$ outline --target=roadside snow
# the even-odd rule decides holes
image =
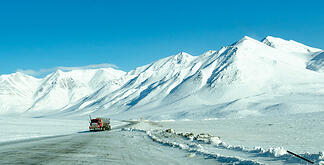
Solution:
[[[324,127],[323,129],[324,122],[323,113],[307,113],[309,114],[269,117],[261,117],[233,119],[228,118],[219,119],[197,120],[171,121],[145,121],[129,129],[123,129],[126,131],[134,131],[144,133],[154,141],[162,144],[181,149],[190,153],[208,156],[220,162],[227,163],[269,164],[306,164],[306,162],[287,153],[288,150],[301,155],[319,164],[324,160],[323,153],[324,150],[323,145]],[[203,138],[197,137],[203,133]],[[207,139],[202,139],[207,136]]]

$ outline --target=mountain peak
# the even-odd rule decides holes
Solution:
[[[243,45],[246,45],[250,46],[258,44],[260,44],[260,41],[254,39],[248,36],[245,36],[239,40],[231,45],[231,46],[240,47]]]
[[[180,52],[174,56],[193,56],[188,53],[184,52],[183,52]]]
[[[241,40],[246,40],[250,39],[254,40],[254,39],[248,36],[244,36]]]
[[[279,39],[284,40],[282,39],[277,37],[269,36],[271,35],[267,36],[261,41],[266,40],[270,40]]]
[[[245,36],[238,41],[235,43],[238,44],[248,40],[253,41],[258,41],[248,36]]]
[[[54,72],[46,76],[46,77],[50,77],[56,79],[62,76],[64,73],[63,71],[58,69],[59,70],[57,70]]]
[[[261,42],[271,47],[278,49],[282,51],[296,53],[312,53],[321,51],[321,49],[313,48],[305,45],[301,43],[297,42],[293,40],[286,40],[281,38],[270,36],[268,36],[261,41]]]
[[[12,78],[18,78],[22,77],[27,78],[32,78],[37,79],[33,77],[25,74],[21,72],[15,72],[17,73],[8,74],[0,75],[1,78],[7,78],[5,79]]]
[[[195,57],[185,52],[181,52],[179,53],[174,56],[173,55],[173,59],[177,61],[178,65],[179,64],[181,63],[189,60],[190,62],[194,57],[195,59]]]
[[[52,74],[55,74],[60,75],[66,73],[59,69],[57,70]]]

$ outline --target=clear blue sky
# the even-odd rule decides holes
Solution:
[[[162,58],[184,51],[194,55],[199,55],[208,50],[216,50],[223,46],[231,44],[246,35],[256,39],[261,39],[268,35],[272,35],[286,39],[292,39],[314,47],[324,48],[324,1],[302,1],[278,0],[264,1],[234,0],[230,1],[178,0],[84,0],[69,1],[65,0],[42,0],[38,1],[28,0],[9,0],[0,2],[0,74],[12,73],[20,69],[28,69],[37,70],[59,66],[82,66],[86,65],[108,63],[117,65],[123,70],[127,71]]]

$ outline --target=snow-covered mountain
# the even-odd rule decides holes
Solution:
[[[24,74],[18,72],[13,74],[7,75],[1,75],[0,78],[0,113],[12,113],[25,111],[27,109],[32,105],[33,101],[32,99],[34,92],[39,85],[41,80],[35,78]]]
[[[0,95],[2,105],[0,113],[5,113],[14,111],[38,114],[43,112],[68,115],[103,114],[123,118],[132,118],[142,116],[149,118],[165,119],[184,118],[205,118],[231,116],[257,115],[283,113],[298,113],[320,111],[324,104],[320,101],[324,99],[324,73],[323,50],[307,46],[292,40],[288,41],[278,38],[268,36],[260,42],[249,37],[245,37],[231,45],[224,47],[217,51],[209,51],[199,56],[192,56],[183,52],[135,69],[127,73],[110,68],[86,70],[77,70],[69,72],[58,71],[49,75],[42,79],[38,79],[19,73],[1,76]],[[14,93],[15,95],[9,97],[9,93]],[[6,102],[7,97],[12,99]]]
[[[59,70],[49,75],[44,78],[41,85],[37,90],[34,95],[34,104],[27,110],[59,110],[68,107],[72,105],[77,101],[86,96],[94,92],[95,90],[104,86],[108,86],[105,90],[111,91],[115,89],[120,87],[117,82],[113,82],[118,79],[125,74],[123,71],[119,71],[109,68],[107,69],[102,69],[80,70],[76,70],[68,72],[63,72]]]
[[[113,90],[120,87],[118,80],[127,73],[110,68],[102,68],[100,69],[76,70],[65,72],[59,70],[46,76],[44,79],[37,79],[19,72],[9,75],[2,75],[0,78],[0,85],[1,109],[0,113],[23,112],[28,112],[38,111],[42,112],[46,111],[61,110],[72,105],[81,98],[93,93],[97,89],[105,87],[106,90]]]

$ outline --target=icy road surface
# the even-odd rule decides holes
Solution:
[[[50,137],[43,137],[24,140],[17,142],[6,142],[0,144],[0,160],[1,164],[82,164],[90,164],[94,163],[103,164],[154,164],[154,165],[163,164],[215,164],[214,160],[201,157],[188,158],[188,153],[182,151],[175,148],[168,147],[152,141],[148,136],[139,132],[135,132],[121,131],[120,127],[127,127],[127,125],[113,128],[111,131],[97,132],[90,132],[86,131],[75,134],[54,136]]]

